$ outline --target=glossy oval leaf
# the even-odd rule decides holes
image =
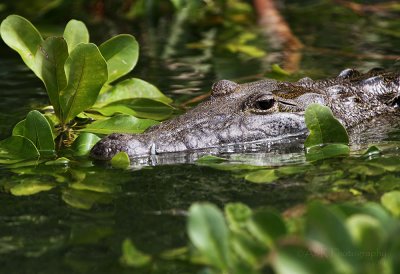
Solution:
[[[246,205],[241,203],[227,203],[224,208],[226,219],[228,222],[229,228],[234,231],[239,231],[244,228],[247,222],[251,217],[253,213],[251,209]]]
[[[107,80],[107,64],[95,44],[78,44],[71,53],[65,64],[65,70],[67,77],[67,87],[60,93],[60,101],[63,112],[63,122],[68,122],[81,112],[91,107],[96,101],[98,95],[103,85]]]
[[[362,251],[366,252],[374,250],[380,250],[385,236],[384,230],[381,225],[379,221],[373,217],[365,214],[355,214],[346,219],[346,226],[353,240],[359,247]],[[377,257],[369,259],[379,259]]]
[[[68,46],[68,52],[71,53],[79,43],[89,43],[89,33],[87,28],[85,24],[81,21],[75,20],[73,19],[68,22],[65,28],[63,36]]]
[[[254,213],[252,217],[247,223],[247,227],[251,234],[257,239],[269,247],[275,247],[275,241],[287,233],[287,229],[285,224],[282,218],[276,213],[269,210],[263,210]]]
[[[150,126],[158,124],[159,122],[153,120],[145,119],[140,119],[133,116],[125,115],[118,115],[111,118],[104,120],[94,122],[86,127],[81,131],[89,132],[97,134],[125,133],[135,134],[136,133],[141,133],[146,130]]]
[[[34,110],[29,112],[26,118],[24,123],[25,127],[23,136],[27,138],[32,141],[32,142],[36,147],[41,155],[48,156],[53,156],[55,153],[55,145],[52,132],[50,125],[45,117],[38,111]]]
[[[101,94],[100,94],[95,106],[98,107],[110,104],[114,102],[127,99],[142,98],[146,98],[156,100],[168,104],[172,102],[172,99],[164,95],[158,88],[151,84],[147,82],[140,79],[134,78],[130,78],[119,83],[110,89]]]
[[[43,39],[41,35],[37,29],[32,25],[30,21],[20,16],[16,15],[10,15],[1,23],[0,30],[1,36],[3,40],[8,46],[14,50],[19,53],[25,63],[39,78],[41,78],[40,73],[36,68],[34,59],[38,49]]]
[[[126,34],[122,34],[114,37],[108,40],[99,46],[99,50],[105,59],[107,63],[108,69],[108,82],[111,82],[125,75],[131,71],[135,66],[138,60],[139,49],[139,45],[135,38],[131,35]]]
[[[205,204],[195,203],[189,208],[188,226],[187,230],[188,230],[189,237],[192,243],[205,258],[207,258],[208,262],[220,269],[224,270],[228,269],[229,262],[229,258],[228,254],[229,250],[229,232],[222,213],[218,208],[213,205],[206,203]]]
[[[54,108],[54,110],[58,119],[61,119],[61,115],[60,100],[59,96],[61,91],[65,88],[67,84],[67,80],[64,68],[65,63],[68,57],[68,50],[67,45],[65,41],[62,37],[50,37],[41,43],[41,44],[36,54],[35,59],[35,63],[37,68],[40,72],[41,78],[46,88],[51,104]]]
[[[111,164],[114,168],[125,169],[129,168],[130,164],[130,159],[127,153],[125,152],[120,152],[118,153],[112,157],[111,162]]]
[[[325,206],[316,202],[309,205],[306,220],[305,230],[307,239],[318,242],[324,246],[329,247],[330,251],[329,255],[333,257],[343,270],[344,269],[350,273],[358,272],[354,270],[359,267],[359,257],[348,256],[345,254],[355,254],[359,251],[354,245],[351,236],[344,223],[345,217],[341,212],[330,207]]]
[[[99,108],[93,108],[89,111],[94,111],[100,113],[101,115],[109,117],[118,114],[124,114],[129,115],[136,116],[136,112],[132,109],[127,106],[123,105],[113,104],[114,105],[110,105]]]
[[[0,141],[0,164],[10,164],[18,162],[29,159],[38,158],[39,156],[39,152],[33,143],[28,139],[22,136],[12,136],[4,140]]]
[[[333,115],[332,111],[328,107],[318,104],[310,104],[307,108],[305,112],[305,122],[310,133],[305,142],[305,147],[309,147],[322,144],[336,143],[345,144],[349,144],[349,138],[345,128],[343,126]]]
[[[164,120],[168,118],[172,115],[174,108],[171,106],[162,102],[146,98],[138,98],[136,99],[130,99],[118,101],[114,103],[108,105],[104,107],[119,105],[117,106],[126,106],[134,111],[136,117],[140,118],[144,118],[156,120]]]
[[[323,255],[321,255],[303,246],[299,245],[290,245],[286,244],[279,248],[272,258],[272,265],[275,271],[274,273],[285,274],[306,274],[329,273],[348,273],[346,272],[336,272],[334,266],[335,266],[330,259]]]
[[[25,124],[25,120],[26,119],[22,120],[15,125],[12,131],[12,136],[24,136]]]
[[[71,147],[74,152],[75,157],[76,156],[81,156],[88,155],[91,149],[100,139],[101,138],[96,135],[91,133],[86,133],[86,132],[81,134],[76,138]]]
[[[400,191],[392,191],[384,194],[381,198],[381,202],[384,207],[395,216],[398,217],[400,217]]]

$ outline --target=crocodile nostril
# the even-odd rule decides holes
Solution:
[[[237,83],[227,80],[220,80],[212,85],[212,96],[218,96],[227,94],[232,92],[239,86]]]

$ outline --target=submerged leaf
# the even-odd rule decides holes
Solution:
[[[158,122],[153,120],[145,119],[140,119],[132,116],[126,115],[118,115],[111,118],[105,120],[99,121],[94,122],[81,130],[82,131],[98,134],[124,133],[128,133],[132,134],[137,133],[141,133],[146,130],[150,126],[158,124]]]
[[[126,34],[122,34],[114,37],[105,42],[99,46],[99,50],[105,59],[107,63],[108,69],[108,82],[111,82],[119,78],[128,73],[133,69],[136,64],[138,59],[139,47],[138,43],[135,38],[131,35]]]
[[[60,101],[63,114],[63,123],[68,122],[81,112],[91,107],[95,103],[101,88],[108,78],[107,71],[107,64],[95,44],[78,44],[65,62],[65,70],[67,77],[67,87],[60,93]]]
[[[78,44],[83,43],[89,43],[89,33],[87,29],[85,24],[83,22],[76,20],[73,19],[68,22],[65,28],[63,36],[66,41],[68,45],[68,52],[71,53]]]
[[[276,175],[276,171],[274,170],[260,170],[252,172],[251,172],[246,175],[245,178],[248,181],[255,183],[270,183],[275,181],[280,178]]]
[[[10,164],[18,162],[29,159],[38,158],[39,156],[39,152],[33,143],[29,139],[22,136],[12,136],[4,140],[0,141],[0,164]]]
[[[136,267],[141,267],[146,265],[150,263],[151,261],[151,256],[148,255],[138,250],[134,245],[130,239],[125,239],[122,245],[122,252],[121,263],[127,266]]]
[[[335,143],[342,144],[349,144],[349,139],[346,130],[343,126],[333,115],[332,111],[328,107],[318,104],[310,104],[307,108],[305,114],[305,122],[310,133],[306,140],[304,144],[306,148],[310,147],[323,144]]]
[[[35,179],[31,179],[33,180],[28,180],[23,182],[16,185],[10,189],[11,194],[15,196],[25,196],[37,194],[37,193],[50,190],[55,187],[55,185],[51,183],[47,183],[39,181]]]
[[[16,15],[10,15],[2,22],[0,28],[1,36],[4,42],[10,47],[14,50],[19,53],[26,65],[41,79],[40,71],[36,68],[34,59],[39,47],[39,46],[43,39],[38,30],[26,19],[20,16]]]

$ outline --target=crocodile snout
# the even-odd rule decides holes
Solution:
[[[111,134],[95,144],[91,151],[90,156],[95,159],[102,160],[111,160],[113,156],[120,152],[125,152],[129,155],[133,155],[138,156],[145,155],[149,154],[149,150],[151,149],[144,140],[139,140],[142,136],[138,135],[122,134]]]

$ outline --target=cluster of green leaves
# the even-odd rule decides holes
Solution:
[[[1,36],[5,43],[19,54],[24,62],[44,84],[54,113],[43,115],[36,111],[29,113],[26,119],[17,124],[13,131],[13,136],[0,143],[1,151],[0,157],[4,163],[47,155],[49,151],[55,151],[54,138],[70,143],[82,132],[92,133],[79,138],[75,146],[82,149],[76,153],[83,155],[98,138],[93,134],[107,134],[115,132],[128,133],[141,133],[150,126],[156,124],[172,115],[174,108],[170,105],[171,100],[163,94],[154,86],[140,79],[131,78],[115,84],[115,81],[130,72],[136,65],[138,59],[139,45],[133,36],[125,34],[118,35],[105,42],[98,47],[94,44],[89,42],[89,33],[84,23],[73,19],[67,24],[62,37],[49,37],[44,39],[36,28],[25,18],[15,15],[10,15],[1,24],[0,30]],[[18,151],[30,151],[24,155]],[[86,146],[86,151],[81,150]]]
[[[367,203],[361,206],[349,205],[325,205],[317,202],[309,203],[304,215],[284,219],[282,215],[270,209],[253,210],[241,203],[228,203],[223,214],[216,206],[206,203],[195,203],[189,208],[187,227],[191,248],[181,249],[164,253],[160,258],[185,260],[210,267],[206,273],[264,273],[268,270],[274,273],[394,273],[400,272],[400,242],[397,236],[400,231],[400,191],[388,192],[381,197],[381,203]],[[123,251],[123,261],[130,266],[143,266],[151,261],[149,256],[138,251],[131,242],[125,241]]]

